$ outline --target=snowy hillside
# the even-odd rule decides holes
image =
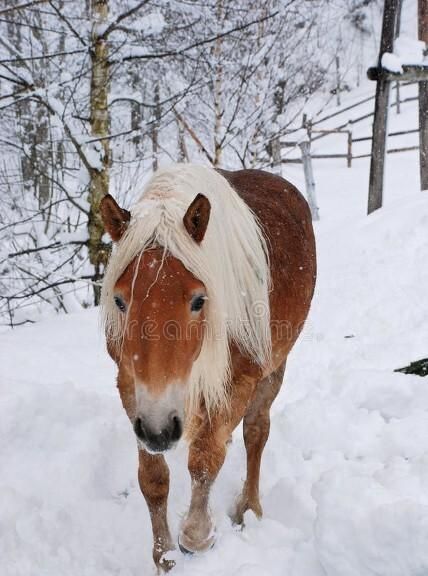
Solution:
[[[227,513],[239,491],[244,474],[244,450],[239,429],[213,492],[212,509],[217,522],[218,540],[214,548],[201,557],[185,557],[177,552],[174,575],[259,576],[419,576],[428,573],[428,387],[426,379],[396,373],[392,370],[427,355],[426,328],[428,321],[428,195],[416,191],[416,154],[397,155],[388,165],[387,207],[368,217],[364,216],[369,162],[362,160],[350,170],[337,161],[314,164],[322,219],[316,228],[319,262],[319,280],[311,314],[301,339],[290,357],[285,385],[274,407],[271,434],[264,456],[261,485],[264,519],[260,522],[248,514],[244,531],[231,526]],[[55,318],[0,335],[0,552],[2,576],[134,576],[154,573],[151,557],[151,531],[148,513],[136,481],[137,457],[133,433],[122,408],[114,385],[114,367],[106,354],[95,311]],[[190,490],[184,445],[168,457],[171,467],[170,522],[175,537],[189,501]],[[290,177],[299,183],[297,170]]]

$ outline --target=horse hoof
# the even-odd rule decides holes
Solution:
[[[156,572],[157,576],[161,576],[161,575],[165,574],[175,567],[176,562],[172,559],[165,558],[165,556],[157,554],[153,556],[153,560],[156,568]]]
[[[206,540],[197,542],[183,533],[181,533],[178,539],[178,544],[180,551],[184,554],[188,555],[192,555],[195,553],[205,552],[213,547],[215,543],[216,537],[214,531]]]
[[[156,563],[157,571],[158,575],[167,573],[168,572],[174,568],[176,564],[174,560],[170,560],[162,559],[160,562]]]
[[[193,555],[193,552],[189,550],[182,545],[180,541],[180,539],[178,539],[178,545],[181,552],[186,555]]]
[[[253,512],[256,518],[260,520],[263,516],[263,510],[260,503],[259,499],[257,498],[248,499],[246,495],[241,495],[236,504],[234,511],[230,515],[231,520],[233,525],[236,525],[244,527],[244,516],[247,511],[250,510]]]

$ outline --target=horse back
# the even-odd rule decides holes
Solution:
[[[286,357],[302,328],[308,313],[315,286],[316,274],[316,249],[311,214],[306,200],[294,185],[279,176],[259,170],[249,170],[233,171],[218,170],[257,216],[268,245],[272,286],[270,297],[270,306],[272,337],[273,359],[278,358],[278,363]]]

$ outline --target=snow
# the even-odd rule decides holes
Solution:
[[[426,357],[428,258],[428,194],[417,192],[417,153],[406,153],[387,160],[385,207],[369,217],[365,216],[369,159],[356,161],[350,170],[343,160],[313,162],[321,217],[316,227],[319,267],[319,279],[311,313],[301,337],[289,359],[286,382],[273,408],[272,426],[262,465],[261,492],[264,517],[261,522],[248,512],[244,530],[231,525],[228,514],[241,487],[245,466],[242,430],[238,429],[212,494],[212,512],[217,524],[217,544],[206,554],[189,558],[176,551],[175,576],[362,576],[417,576],[428,573],[428,388],[426,379],[393,372],[413,360]],[[136,479],[137,457],[134,436],[115,389],[115,369],[104,348],[96,310],[43,320],[39,324],[0,334],[0,494],[0,552],[3,576],[57,575],[88,576],[154,574],[151,556],[152,535],[148,513]],[[171,467],[170,526],[175,539],[189,502],[190,482],[186,467],[186,447],[182,445],[167,457]],[[301,166],[286,166],[286,175],[303,189]],[[409,126],[410,109],[403,108],[401,121]]]
[[[382,67],[387,70],[394,73],[403,73],[402,64],[400,58],[396,55],[392,53],[386,52],[382,56],[381,63]]]
[[[144,36],[152,36],[160,34],[164,29],[166,25],[165,20],[163,16],[160,12],[153,12],[155,13],[148,14],[139,19],[138,23],[134,24],[134,29],[137,31],[142,32]]]
[[[402,64],[422,64],[424,60],[425,43],[417,40],[407,35],[400,35],[394,42],[394,52],[401,61]]]
[[[103,154],[103,150],[99,142],[92,142],[85,144],[82,148],[88,163],[93,168],[101,171],[103,168],[102,158]]]
[[[58,236],[59,240],[62,242],[84,242],[88,240],[88,234],[86,230],[81,229],[74,232],[60,232]]]
[[[394,73],[403,73],[402,65],[420,65],[424,64],[424,57],[425,43],[406,35],[400,35],[394,42],[394,53],[385,52],[382,56],[382,60],[381,61],[382,67]]]

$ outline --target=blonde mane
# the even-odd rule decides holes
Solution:
[[[131,211],[131,219],[127,231],[115,247],[109,261],[104,278],[101,301],[106,332],[109,338],[121,340],[125,323],[113,300],[115,284],[132,260],[154,245],[161,246],[179,260],[196,277],[204,283],[208,298],[205,309],[206,329],[200,355],[193,365],[189,385],[189,409],[195,409],[203,399],[209,412],[227,404],[230,375],[230,345],[232,341],[258,364],[265,366],[270,362],[271,340],[269,302],[270,276],[267,246],[256,216],[232,188],[224,177],[212,168],[188,164],[178,164],[155,173],[145,188],[140,198]],[[183,216],[198,192],[204,194],[211,202],[211,214],[204,240],[199,245],[188,235],[183,223]]]

